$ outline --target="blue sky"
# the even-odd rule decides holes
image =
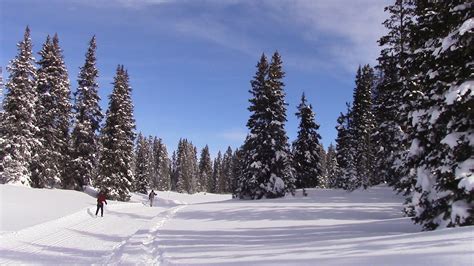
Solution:
[[[256,70],[255,66],[262,52],[270,56],[276,49],[281,53],[286,73],[285,79],[288,107],[286,128],[291,142],[295,139],[298,123],[294,114],[303,91],[313,106],[324,146],[334,141],[337,115],[345,109],[345,101],[351,101],[356,68],[359,64],[374,63],[379,51],[376,41],[385,31],[381,25],[386,16],[382,9],[390,1],[382,0],[306,0],[271,0],[263,1],[241,0],[46,0],[0,0],[0,66],[4,69],[3,77],[7,77],[5,67],[16,54],[16,43],[22,38],[25,26],[31,26],[35,57],[47,35],[58,33],[70,77],[72,90],[77,89],[77,73],[83,62],[89,39],[96,34],[100,92],[104,113],[107,107],[107,98],[112,89],[111,83],[117,64],[124,64],[130,75],[138,131],[163,138],[170,153],[176,148],[179,137],[189,138],[200,149],[208,143],[213,155],[229,146],[233,148],[240,146],[247,132],[245,125],[249,116],[248,105],[250,82]]]

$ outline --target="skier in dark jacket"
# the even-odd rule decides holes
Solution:
[[[105,193],[101,192],[99,192],[97,199],[97,207],[96,214],[95,213],[96,217],[100,209],[101,211],[101,217],[103,217],[103,203],[107,204]]]
[[[152,190],[149,195],[150,205],[151,208],[153,203],[154,198],[157,194]]]

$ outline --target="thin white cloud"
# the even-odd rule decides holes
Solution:
[[[301,34],[305,40],[317,42],[320,41],[327,36],[340,41],[331,43],[328,51],[336,64],[343,66],[347,70],[353,71],[358,64],[370,63],[374,63],[379,51],[376,41],[386,32],[381,24],[385,19],[387,15],[383,11],[385,6],[390,2],[386,0],[360,0],[356,1],[338,0],[327,1],[309,0],[302,0],[296,1],[285,0],[281,1],[268,1],[264,3],[274,12],[278,12],[280,18],[295,22],[301,25]]]
[[[387,16],[384,12],[384,7],[389,4],[389,0],[360,0],[356,1],[340,0],[323,1],[319,0],[273,0],[261,1],[259,5],[251,1],[240,0],[240,3],[252,11],[240,16],[249,16],[249,14],[259,14],[277,27],[281,25],[288,25],[296,31],[304,41],[310,44],[314,43],[314,50],[320,50],[318,54],[305,50],[288,50],[285,55],[286,61],[291,65],[300,69],[315,70],[323,68],[330,69],[339,68],[353,73],[358,65],[368,63],[374,64],[379,53],[377,41],[386,31],[381,24]],[[188,35],[204,39],[251,56],[259,56],[262,48],[276,46],[272,49],[280,49],[277,44],[268,43],[257,36],[253,36],[241,28],[237,29],[234,25],[222,22],[217,14],[209,14],[190,17],[175,24],[178,31]],[[221,7],[226,5],[230,6],[239,2],[235,0],[230,2],[222,1],[218,3]],[[214,5],[218,2],[209,1],[202,1],[208,5]],[[325,47],[317,47],[323,43]],[[330,37],[330,41],[324,39]],[[251,20],[256,18],[247,17]],[[326,50],[321,52],[321,48]]]
[[[229,141],[233,141],[238,142],[236,141],[242,142],[244,141],[247,135],[247,131],[242,129],[232,129],[225,131],[218,134],[218,137],[222,138]]]
[[[112,6],[115,7],[121,7],[125,8],[138,9],[150,6],[150,5],[154,5],[172,2],[171,0],[71,0],[79,4],[83,4],[91,6],[98,8],[108,8]]]
[[[189,36],[199,37],[228,48],[236,50],[248,55],[253,55],[256,53],[254,43],[249,36],[237,32],[229,26],[215,18],[210,16],[198,16],[187,19],[176,22],[175,27],[177,31]]]
[[[164,4],[175,5],[184,10],[189,5],[194,5],[198,4],[203,7],[199,13],[184,13],[177,17],[162,16],[149,18],[159,25],[168,25],[168,28],[187,36],[198,38],[238,51],[249,56],[258,57],[264,49],[277,49],[285,55],[285,59],[290,66],[312,71],[324,68],[329,69],[341,69],[346,71],[353,72],[359,64],[369,63],[374,64],[379,53],[377,41],[385,32],[384,28],[381,24],[388,15],[384,12],[384,7],[389,4],[390,0],[264,0],[260,1],[238,0],[133,0],[79,0],[83,2],[103,7],[110,6],[119,6],[124,8],[145,10],[152,5],[157,6]],[[267,39],[270,34],[278,34],[278,27],[283,25],[288,27],[284,30],[292,29],[304,44],[304,48],[314,44],[314,50],[306,49],[297,50],[292,47],[280,47],[275,38]],[[259,23],[276,26],[271,33],[265,32],[258,36],[255,30],[259,28]],[[239,7],[239,13],[228,14],[230,8]]]

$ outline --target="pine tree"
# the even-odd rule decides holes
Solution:
[[[336,177],[334,184],[336,188],[342,188],[348,190],[354,189],[350,181],[356,179],[355,159],[356,155],[354,147],[355,147],[354,142],[352,122],[352,108],[349,103],[346,103],[347,110],[345,114],[341,113],[337,120],[338,126],[337,124],[336,128],[338,132],[336,140],[336,156],[337,162],[339,166],[340,171]]]
[[[36,126],[35,109],[35,104],[37,97],[36,88],[36,70],[34,64],[34,58],[32,52],[32,42],[30,38],[30,29],[27,27],[22,41],[18,43],[18,54],[9,64],[7,68],[9,76],[6,86],[6,94],[3,100],[4,115],[0,124],[1,128],[0,130],[2,142],[0,148],[0,183],[12,183],[30,186],[31,178],[31,172],[30,167],[35,146],[40,144],[35,137],[38,130]]]
[[[3,128],[3,126],[1,124],[4,120],[4,118],[3,116],[5,112],[4,113],[3,106],[3,86],[6,84],[3,84],[3,70],[0,66],[0,122],[0,130],[4,129]],[[2,147],[2,146],[5,141],[2,137],[6,134],[1,132],[0,133],[0,147]],[[0,164],[0,173],[3,172],[1,167],[1,163]],[[0,155],[0,158],[2,158],[2,155]],[[0,161],[1,162],[1,160]]]
[[[182,193],[186,192],[186,185],[184,185],[189,183],[188,177],[189,179],[189,177],[186,173],[186,146],[185,142],[188,140],[184,139],[180,139],[176,155],[176,173],[175,171],[176,179],[176,191],[180,193]]]
[[[211,180],[208,185],[209,185],[209,192],[214,193],[220,193],[219,188],[220,179],[222,175],[222,156],[221,151],[219,151],[217,156],[214,160],[213,167],[213,174]]]
[[[318,150],[318,153],[321,159],[321,172],[322,172],[321,176],[318,181],[318,187],[321,188],[327,188],[329,187],[327,171],[327,163],[326,159],[327,155],[325,150],[323,146],[321,144]]]
[[[195,192],[195,186],[198,173],[198,169],[196,149],[193,144],[186,139],[181,139],[178,145],[178,150],[176,156],[176,173],[175,171],[176,179],[176,191],[180,192],[193,193]]]
[[[283,89],[284,85],[282,81],[284,74],[282,67],[282,63],[279,53],[275,52],[269,65],[264,54],[257,65],[257,70],[256,74],[251,82],[252,88],[250,91],[252,97],[249,101],[251,104],[248,110],[252,113],[248,121],[247,126],[250,131],[243,148],[245,152],[244,164],[242,174],[239,180],[239,187],[237,192],[240,198],[244,198],[259,199],[263,197],[271,198],[284,196],[286,192],[294,193],[294,180],[291,164],[291,158],[289,149],[288,140],[284,127],[286,120],[286,104],[284,100],[285,94]]]
[[[339,166],[337,161],[337,157],[336,150],[333,144],[331,143],[328,148],[328,151],[326,155],[326,166],[327,172],[328,188],[338,188],[337,179],[340,174]]]
[[[374,179],[373,161],[374,161],[374,149],[371,136],[375,125],[374,117],[372,111],[372,95],[371,95],[374,82],[374,75],[373,70],[368,64],[363,67],[358,69],[356,79],[356,87],[354,91],[354,99],[352,113],[352,128],[353,132],[355,155],[354,159],[356,170],[356,175],[354,179],[350,180],[351,190],[361,186],[365,188],[378,183]]]
[[[134,191],[146,194],[150,184],[149,185],[150,168],[149,149],[148,145],[147,140],[141,133],[139,133],[137,139],[136,152],[135,150],[136,157],[135,172],[134,187]]]
[[[134,177],[131,165],[133,160],[133,151],[135,135],[134,131],[135,127],[135,121],[133,117],[133,105],[131,99],[131,88],[129,85],[129,79],[128,72],[124,69],[123,65],[118,65],[113,84],[114,88],[110,97],[109,106],[106,115],[106,121],[101,133],[102,150],[99,165],[99,174],[97,182],[99,187],[107,192],[110,198],[124,201],[128,201],[130,197],[129,193],[131,188]]]
[[[201,190],[202,191],[206,191],[210,192],[208,185],[213,174],[212,163],[208,146],[206,145],[201,151],[201,153],[199,163],[199,178],[200,182],[199,182]]]
[[[78,87],[75,93],[75,103],[74,108],[75,114],[74,127],[71,135],[72,143],[71,161],[69,168],[71,172],[71,176],[75,183],[77,189],[81,189],[85,185],[90,185],[96,178],[99,154],[99,136],[100,124],[103,118],[100,105],[99,106],[100,98],[98,94],[98,85],[97,81],[98,75],[98,71],[96,67],[96,40],[94,35],[90,41],[84,65],[80,68],[80,72],[78,76]]]
[[[3,103],[4,91],[3,93],[4,88],[3,75],[3,70],[1,66],[0,69],[0,114],[1,116],[0,117],[3,122],[3,113],[4,113]]]
[[[162,191],[166,191],[171,189],[171,184],[170,161],[168,155],[167,149],[165,145],[162,140],[155,137],[153,140],[153,147],[154,171],[153,184],[155,188]]]
[[[408,118],[412,108],[413,93],[409,85],[409,70],[408,66],[412,52],[410,45],[411,33],[413,26],[413,0],[396,0],[393,4],[384,9],[389,12],[390,16],[383,24],[389,32],[380,38],[379,44],[382,48],[378,68],[381,73],[381,80],[377,86],[374,110],[377,126],[373,136],[374,145],[377,147],[375,169],[382,182],[387,182],[395,187],[398,191],[406,194],[410,193],[412,179],[409,174],[410,169],[406,167],[406,157],[408,152],[411,123]]]
[[[171,186],[171,190],[173,191],[177,191],[177,177],[176,173],[177,167],[177,158],[176,151],[173,151],[171,162],[170,170]]]
[[[238,191],[239,179],[242,175],[244,163],[243,160],[244,152],[242,149],[238,149],[234,152],[232,160],[232,175],[231,186],[231,190],[233,197],[237,197],[238,195]]]
[[[40,56],[37,83],[38,100],[36,106],[36,110],[37,126],[39,130],[37,137],[41,142],[41,146],[36,149],[36,155],[33,165],[32,184],[36,187],[56,187],[61,186],[65,188],[73,188],[73,183],[66,169],[69,162],[70,148],[70,140],[69,131],[71,116],[70,89],[68,74],[64,61],[57,34],[55,34],[52,40],[48,36],[40,52]]]
[[[322,159],[321,153],[322,147],[319,141],[320,141],[321,137],[317,131],[319,129],[319,125],[315,121],[315,115],[310,104],[308,105],[304,92],[301,98],[301,102],[298,106],[298,111],[296,115],[300,120],[298,135],[293,144],[293,167],[295,170],[296,184],[297,188],[303,188],[303,195],[307,196],[305,188],[312,188],[322,185],[323,171]]]
[[[473,146],[472,141],[474,118],[472,109],[474,105],[473,94],[473,40],[472,4],[461,1],[416,1],[416,11],[417,21],[413,35],[414,61],[419,63],[415,67],[413,82],[418,88],[422,96],[417,98],[416,110],[412,114],[414,129],[409,163],[415,170],[417,177],[414,194],[411,202],[414,212],[414,220],[426,229],[431,229],[474,224],[474,195],[472,181]]]
[[[220,177],[219,182],[219,189],[218,189],[220,193],[227,193],[231,192],[231,183],[233,178],[232,175],[233,175],[232,170],[232,163],[233,152],[230,146],[229,146],[223,156],[222,160]]]
[[[382,76],[380,81],[376,87],[374,110],[374,114],[376,127],[372,135],[373,144],[375,149],[375,165],[374,170],[377,175],[378,183],[385,182],[391,184],[399,183],[400,178],[396,170],[395,155],[404,151],[404,148],[400,145],[402,137],[402,133],[401,128],[398,123],[398,117],[399,101],[396,97],[396,88],[392,87],[397,83],[398,78],[396,74],[395,61],[386,59],[384,62],[380,62],[381,68],[383,68]]]

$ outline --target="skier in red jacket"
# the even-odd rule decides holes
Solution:
[[[96,214],[95,213],[96,217],[100,208],[101,211],[101,217],[103,217],[103,203],[107,204],[106,198],[105,194],[101,191],[102,192],[99,192],[97,199],[97,207]]]

